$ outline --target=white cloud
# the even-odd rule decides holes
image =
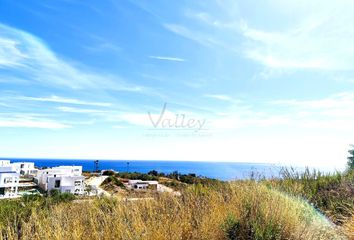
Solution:
[[[245,50],[246,56],[270,68],[297,69],[341,70],[350,70],[354,69],[354,44],[352,40],[354,36],[354,18],[352,11],[354,6],[352,1],[331,2],[315,1],[315,4],[308,4],[308,2],[268,1],[267,7],[266,11],[270,11],[274,14],[267,20],[279,23],[272,29],[264,27],[252,27],[252,19],[243,19],[241,26],[241,32],[248,41]]]
[[[168,30],[176,34],[199,43],[200,44],[206,46],[218,45],[222,45],[221,43],[211,36],[209,34],[197,31],[192,30],[182,25],[178,24],[163,24],[164,27]]]
[[[143,92],[148,90],[144,87],[126,83],[123,79],[118,76],[102,73],[97,73],[89,70],[84,67],[72,63],[59,57],[38,38],[26,32],[1,24],[0,25],[0,68],[11,68],[11,71],[16,71],[17,74],[28,80],[42,84],[73,89],[107,89],[121,91]]]
[[[184,62],[185,60],[186,59],[176,57],[160,56],[149,56],[149,58],[161,60],[173,61],[180,62]]]
[[[265,112],[260,112],[249,110],[245,111],[230,113],[225,113],[215,117],[211,117],[209,120],[212,129],[217,130],[228,130],[232,131],[250,127],[253,128],[262,128],[274,126],[289,125],[294,125],[294,120],[292,117],[285,114],[279,114],[277,115]]]
[[[354,132],[354,92],[342,92],[319,99],[311,99],[307,100],[293,99],[276,100],[262,103],[258,103],[257,109],[254,105],[244,105],[245,101],[236,102],[228,107],[226,111],[214,113],[208,117],[212,129],[219,130],[229,130],[234,134],[233,130],[262,128],[265,129],[270,127],[275,130],[283,127],[292,129],[292,128],[305,131],[310,131],[319,130],[324,134],[330,132],[340,135]]]
[[[102,113],[108,113],[108,111],[99,110],[95,109],[87,109],[77,108],[61,106],[59,107],[57,107],[57,109],[63,112],[74,113],[85,113],[89,114]]]
[[[18,116],[15,116],[11,117],[0,117],[0,127],[5,127],[10,128],[8,127],[25,128],[32,128],[51,129],[59,129],[70,128],[71,126],[67,124],[61,123],[57,121],[48,119],[35,117]]]
[[[18,99],[23,100],[33,101],[46,102],[65,103],[69,104],[84,105],[94,106],[107,107],[112,106],[112,104],[111,103],[101,102],[94,102],[84,101],[77,99],[61,97],[54,95],[47,97],[29,97],[25,96],[21,97],[18,97]]]
[[[214,6],[208,11],[192,10],[188,9],[184,15],[191,24],[187,25],[183,23],[163,24],[165,28],[177,34],[206,46],[212,46],[221,47],[242,55],[271,69],[303,69],[326,70],[354,70],[354,64],[354,29],[354,16],[352,12],[354,5],[353,1],[347,0],[335,2],[315,0],[310,3],[306,1],[289,1],[267,0],[259,3],[259,8],[254,8],[251,2],[232,2],[225,4],[215,4],[211,3],[205,6]],[[224,7],[226,4],[230,9]],[[260,7],[264,11],[259,11]]]
[[[350,111],[350,110],[354,109],[354,92],[343,92],[335,94],[334,94],[325,98],[312,100],[299,100],[295,99],[285,100],[279,100],[271,101],[272,104],[288,106],[289,107],[300,107],[312,110],[317,109],[322,109],[341,110],[345,109]]]
[[[206,97],[215,99],[225,101],[232,101],[233,99],[229,96],[221,94],[205,94],[207,95],[203,95]]]
[[[12,67],[21,66],[20,60],[26,58],[26,55],[21,52],[17,47],[19,43],[12,39],[0,38],[0,68],[3,67]]]
[[[343,132],[354,132],[354,92],[342,92],[321,99],[303,100],[293,99],[272,101],[270,102],[276,106],[283,106],[286,110],[288,116],[294,119],[294,124],[311,129],[323,129],[323,131],[330,130],[337,130]]]

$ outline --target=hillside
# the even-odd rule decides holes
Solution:
[[[196,184],[189,184],[184,187],[180,197],[169,194],[159,194],[147,199],[138,201],[123,201],[118,198],[84,199],[74,201],[67,197],[26,197],[20,200],[9,200],[0,202],[0,231],[3,239],[181,239],[350,239],[353,229],[354,200],[353,195],[353,173],[330,175],[324,175],[308,172],[298,176],[290,174],[282,179],[237,181],[232,182],[206,181]]]

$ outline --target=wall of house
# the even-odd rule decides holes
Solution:
[[[9,198],[16,197],[18,192],[19,178],[19,173],[13,172],[0,172],[0,198]]]
[[[15,167],[16,171],[17,171],[22,175],[26,176],[34,174],[31,172],[35,170],[33,162],[17,162],[15,163],[11,163],[11,165]]]
[[[58,176],[56,177],[48,177],[47,190],[50,191],[53,189],[57,189],[62,192],[69,192],[73,194],[83,194],[84,190],[84,182],[83,184],[84,177],[82,176]],[[56,181],[60,181],[60,185],[59,187],[55,187]]]
[[[0,160],[0,167],[5,166],[10,164],[10,160]]]

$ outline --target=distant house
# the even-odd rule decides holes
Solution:
[[[159,187],[158,181],[152,181],[134,180],[129,180],[128,182],[128,186],[133,189],[140,190],[148,190],[146,189],[158,190],[160,186]]]
[[[0,198],[14,198],[18,196],[18,190],[20,175],[14,168],[13,166],[0,166]]]
[[[53,189],[57,189],[61,192],[65,192],[74,194],[79,195],[84,194],[84,176],[82,176],[82,166],[58,166],[60,167],[55,167],[47,169],[38,170],[37,175],[35,178],[35,182],[45,191],[49,192]]]

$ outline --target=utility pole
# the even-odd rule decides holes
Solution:
[[[94,163],[94,171],[97,172],[98,172],[99,168],[99,160],[95,160]]]

